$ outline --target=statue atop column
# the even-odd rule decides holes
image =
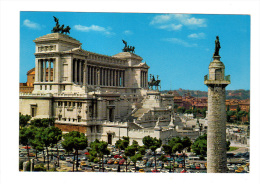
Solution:
[[[123,49],[121,50],[124,52],[130,52],[134,53],[135,51],[134,52],[135,48],[134,46],[130,46],[126,44],[128,43],[124,40],[122,40],[125,45]]]
[[[221,47],[220,45],[219,38],[220,37],[216,36],[215,45],[215,50],[213,56],[214,57],[215,56],[219,56],[219,51]]]
[[[59,19],[54,16],[53,15],[54,19],[55,23],[56,21],[56,25],[54,28],[53,26],[52,33],[63,33],[61,34],[65,33],[65,34],[69,33],[70,35],[70,29],[72,29],[68,26],[64,28],[64,24],[61,26],[60,27],[59,20]]]

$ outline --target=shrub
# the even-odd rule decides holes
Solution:
[[[23,161],[19,161],[19,170],[23,170]]]
[[[48,171],[50,172],[54,172],[57,171],[56,168],[52,168]]]
[[[37,164],[34,168],[34,171],[46,171],[46,168],[45,168],[43,163],[42,163],[38,165]]]

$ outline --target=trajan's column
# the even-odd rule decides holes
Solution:
[[[204,84],[208,86],[208,119],[207,142],[207,173],[223,173],[227,172],[227,168],[226,145],[226,121],[225,88],[230,82],[230,76],[225,76],[225,68],[224,64],[220,60],[219,51],[221,47],[220,46],[219,38],[217,35],[215,43],[215,51],[213,55],[213,60],[209,66],[209,75],[204,76]]]

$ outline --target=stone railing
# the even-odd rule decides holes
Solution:
[[[152,133],[154,133],[154,131],[152,130],[136,129],[131,129],[133,130],[129,130],[129,132],[132,131],[130,132],[140,133],[147,134],[148,135]]]
[[[228,76],[224,76],[223,82],[224,81],[230,82],[231,81],[230,76],[231,75],[226,75]],[[214,80],[209,80],[209,75],[208,74],[204,76],[204,82],[207,81],[216,81]],[[222,81],[221,79],[220,81]],[[218,81],[218,80],[217,79],[217,81]]]
[[[118,58],[105,55],[94,53],[87,51],[89,54],[89,55],[88,59],[90,60],[94,60],[100,62],[106,62],[115,64],[120,65],[125,65],[129,64],[127,62],[127,60],[120,59]]]
[[[88,97],[88,95],[86,94],[76,94],[78,93],[72,94],[60,94],[57,93],[53,94],[53,97]]]
[[[103,125],[116,125],[127,126],[128,124],[128,122],[121,122],[117,121],[115,122],[105,121],[104,120]]]
[[[33,96],[31,97],[36,96],[48,97],[52,97],[53,95],[49,93],[48,94],[44,93],[33,93],[35,94],[29,93],[19,93],[19,96]]]

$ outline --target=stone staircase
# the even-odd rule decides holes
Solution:
[[[132,113],[133,118],[139,120],[143,115],[144,114],[145,114],[151,109],[147,108],[142,108],[138,109],[133,115]]]

